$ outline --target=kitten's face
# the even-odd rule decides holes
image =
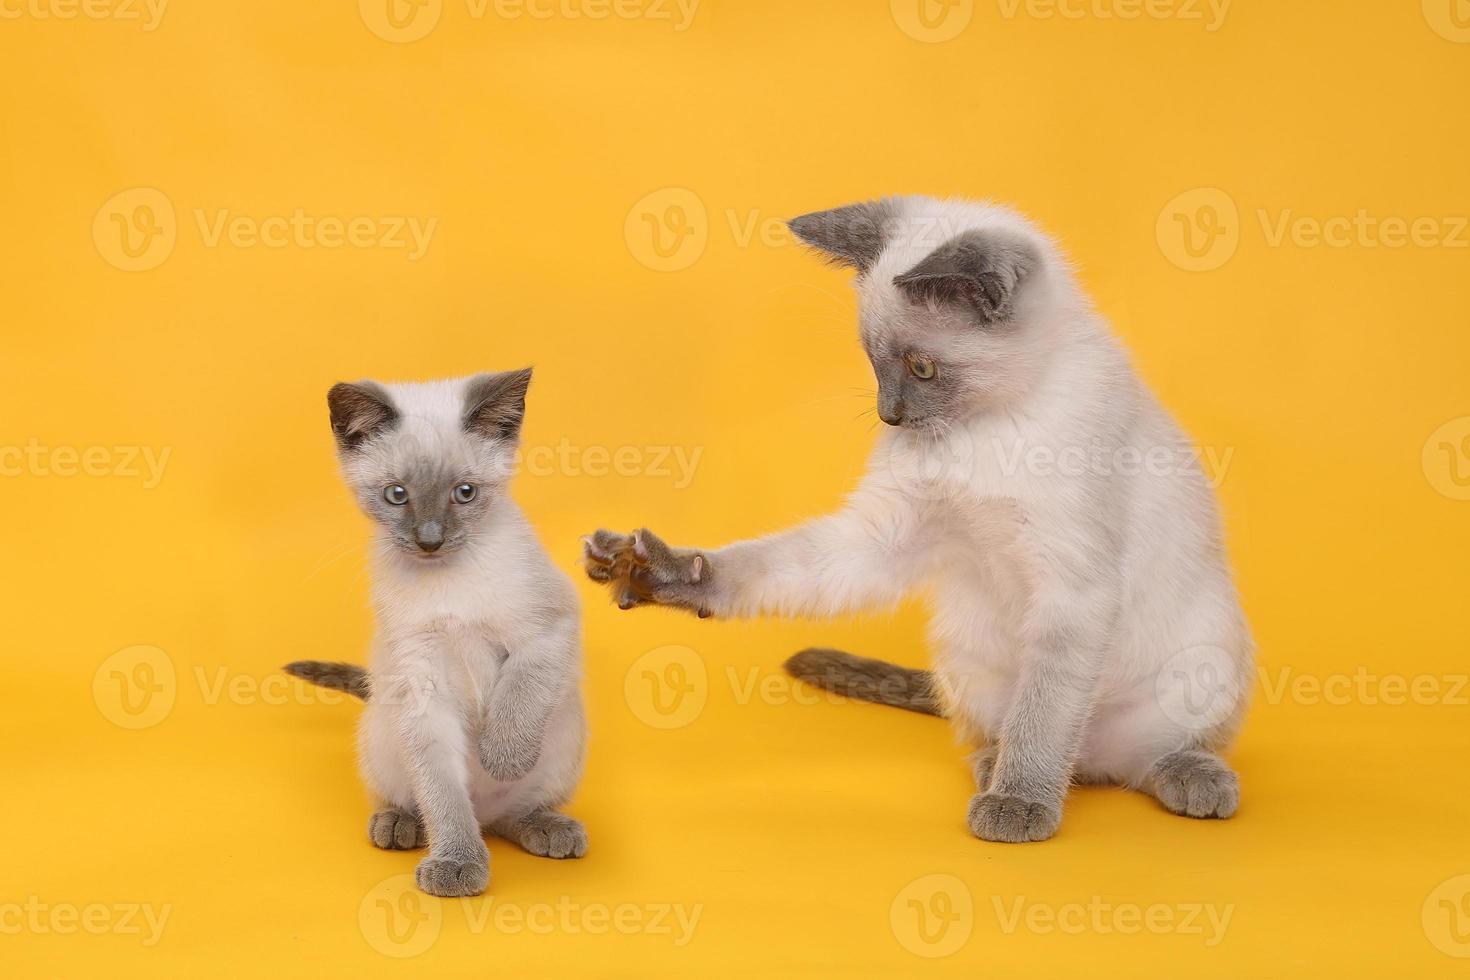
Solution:
[[[531,374],[529,370],[449,382],[387,387],[368,382],[335,386],[328,397],[343,473],[363,511],[379,525],[383,539],[403,555],[426,562],[441,561],[459,551],[483,527],[489,508],[506,487],[512,468]]]
[[[878,382],[878,416],[887,424],[917,431],[935,431],[1002,404],[1023,392],[1033,379],[1042,354],[1042,337],[1028,325],[1042,261],[1036,238],[1015,215],[978,206],[952,205],[921,198],[904,198],[850,206],[795,219],[790,226],[797,237],[858,272],[862,342]]]

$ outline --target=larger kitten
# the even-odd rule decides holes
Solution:
[[[829,616],[895,600],[924,582],[933,585],[932,675],[832,651],[805,651],[787,664],[798,677],[868,699],[949,716],[979,748],[974,760],[978,791],[967,811],[971,832],[992,841],[1037,841],[1054,835],[1072,781],[1122,784],[1151,793],[1175,814],[1229,818],[1238,808],[1238,779],[1220,755],[1239,727],[1251,672],[1252,646],[1222,550],[1215,500],[1186,438],[1145,388],[1055,247],[1017,214],[995,206],[912,197],[856,205],[798,218],[790,226],[800,239],[857,272],[861,338],[878,380],[878,415],[888,424],[863,481],[842,511],[784,532],[711,550],[669,548],[647,530],[626,536],[600,531],[585,542],[590,577],[611,582],[622,606],[659,603],[724,617],[772,613]]]
[[[337,384],[329,393],[331,420],[343,473],[363,511],[379,525],[373,563],[373,599],[377,628],[369,672],[349,665],[301,662],[286,669],[310,681],[345,689],[369,698],[358,732],[362,776],[382,804],[368,825],[372,843],[385,849],[429,848],[415,875],[422,890],[442,897],[480,894],[488,884],[489,864],[482,828],[513,841],[536,855],[580,858],[588,847],[584,827],[556,809],[568,799],[583,771],[585,724],[580,695],[580,614],[572,584],[550,561],[506,487],[522,423],[531,370],[420,384]]]

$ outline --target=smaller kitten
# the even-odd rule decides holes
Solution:
[[[368,702],[358,729],[362,776],[382,805],[368,823],[371,843],[385,849],[429,848],[415,875],[420,889],[443,897],[483,893],[489,880],[489,856],[481,835],[486,829],[538,855],[556,858],[583,857],[588,844],[582,824],[558,811],[582,776],[586,727],[580,695],[580,610],[571,582],[552,563],[506,490],[532,373],[528,369],[459,380],[385,386],[369,381],[334,386],[327,397],[342,470],[361,507],[379,525],[372,571],[376,628],[370,672],[351,665],[306,661],[286,666],[294,676],[361,696]]]

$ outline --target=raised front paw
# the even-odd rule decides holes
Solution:
[[[629,536],[603,530],[583,538],[585,568],[590,579],[610,585],[615,601],[624,610],[647,604],[665,605],[696,611],[702,618],[711,615],[708,603],[711,575],[709,560],[696,550],[671,548],[647,529],[640,529]]]
[[[1043,841],[1055,835],[1060,822],[1060,811],[1050,804],[1030,801],[1018,797],[992,793],[981,793],[972,798],[968,814],[968,823],[973,835],[988,841],[1013,843]]]
[[[484,892],[488,884],[489,876],[488,852],[478,858],[457,859],[428,857],[419,863],[416,869],[416,881],[419,888],[428,894],[444,897],[458,897],[478,895]]]
[[[497,734],[493,728],[480,738],[479,755],[482,766],[491,777],[500,782],[514,782],[523,778],[531,772],[539,758],[540,743],[532,739],[514,739]]]

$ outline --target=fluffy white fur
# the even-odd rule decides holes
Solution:
[[[478,487],[477,510],[450,534],[445,550],[426,556],[386,523],[378,535],[371,574],[377,632],[371,658],[372,696],[360,723],[359,746],[363,779],[385,805],[424,820],[430,851],[418,874],[421,886],[441,894],[464,894],[484,888],[477,870],[488,862],[481,836],[482,826],[551,856],[580,856],[586,837],[565,845],[578,853],[561,854],[546,838],[554,831],[582,832],[570,819],[548,812],[569,798],[582,772],[586,729],[580,695],[580,614],[572,584],[551,562],[506,488],[515,439],[489,438],[465,427],[468,380],[383,386],[398,418],[358,449],[342,452],[343,472],[369,514],[382,514],[381,492],[387,484],[406,484],[413,494],[447,493],[461,481]]]
[[[863,481],[842,511],[785,532],[702,552],[671,550],[677,571],[647,585],[654,599],[726,616],[786,615],[831,616],[893,603],[914,589],[930,587],[936,684],[963,736],[985,746],[977,761],[982,792],[971,805],[970,827],[988,840],[1037,840],[1054,833],[1067,787],[1074,779],[1122,784],[1151,791],[1172,809],[1195,816],[1229,816],[1235,809],[1234,776],[1214,754],[1227,745],[1241,720],[1251,671],[1252,645],[1224,556],[1215,502],[1186,437],[1140,381],[1110,330],[1080,291],[1067,262],[1047,238],[1011,210],[984,204],[902,197],[876,205],[884,233],[881,251],[857,278],[864,343],[882,377],[884,352],[922,351],[935,357],[962,389],[948,415],[884,430]],[[893,282],[952,237],[979,230],[990,241],[1028,243],[1033,261],[1016,290],[1008,322],[981,325],[964,305],[917,301]],[[605,537],[588,547],[590,556],[615,550]],[[1064,468],[1044,464],[1047,453],[1072,461]]]

